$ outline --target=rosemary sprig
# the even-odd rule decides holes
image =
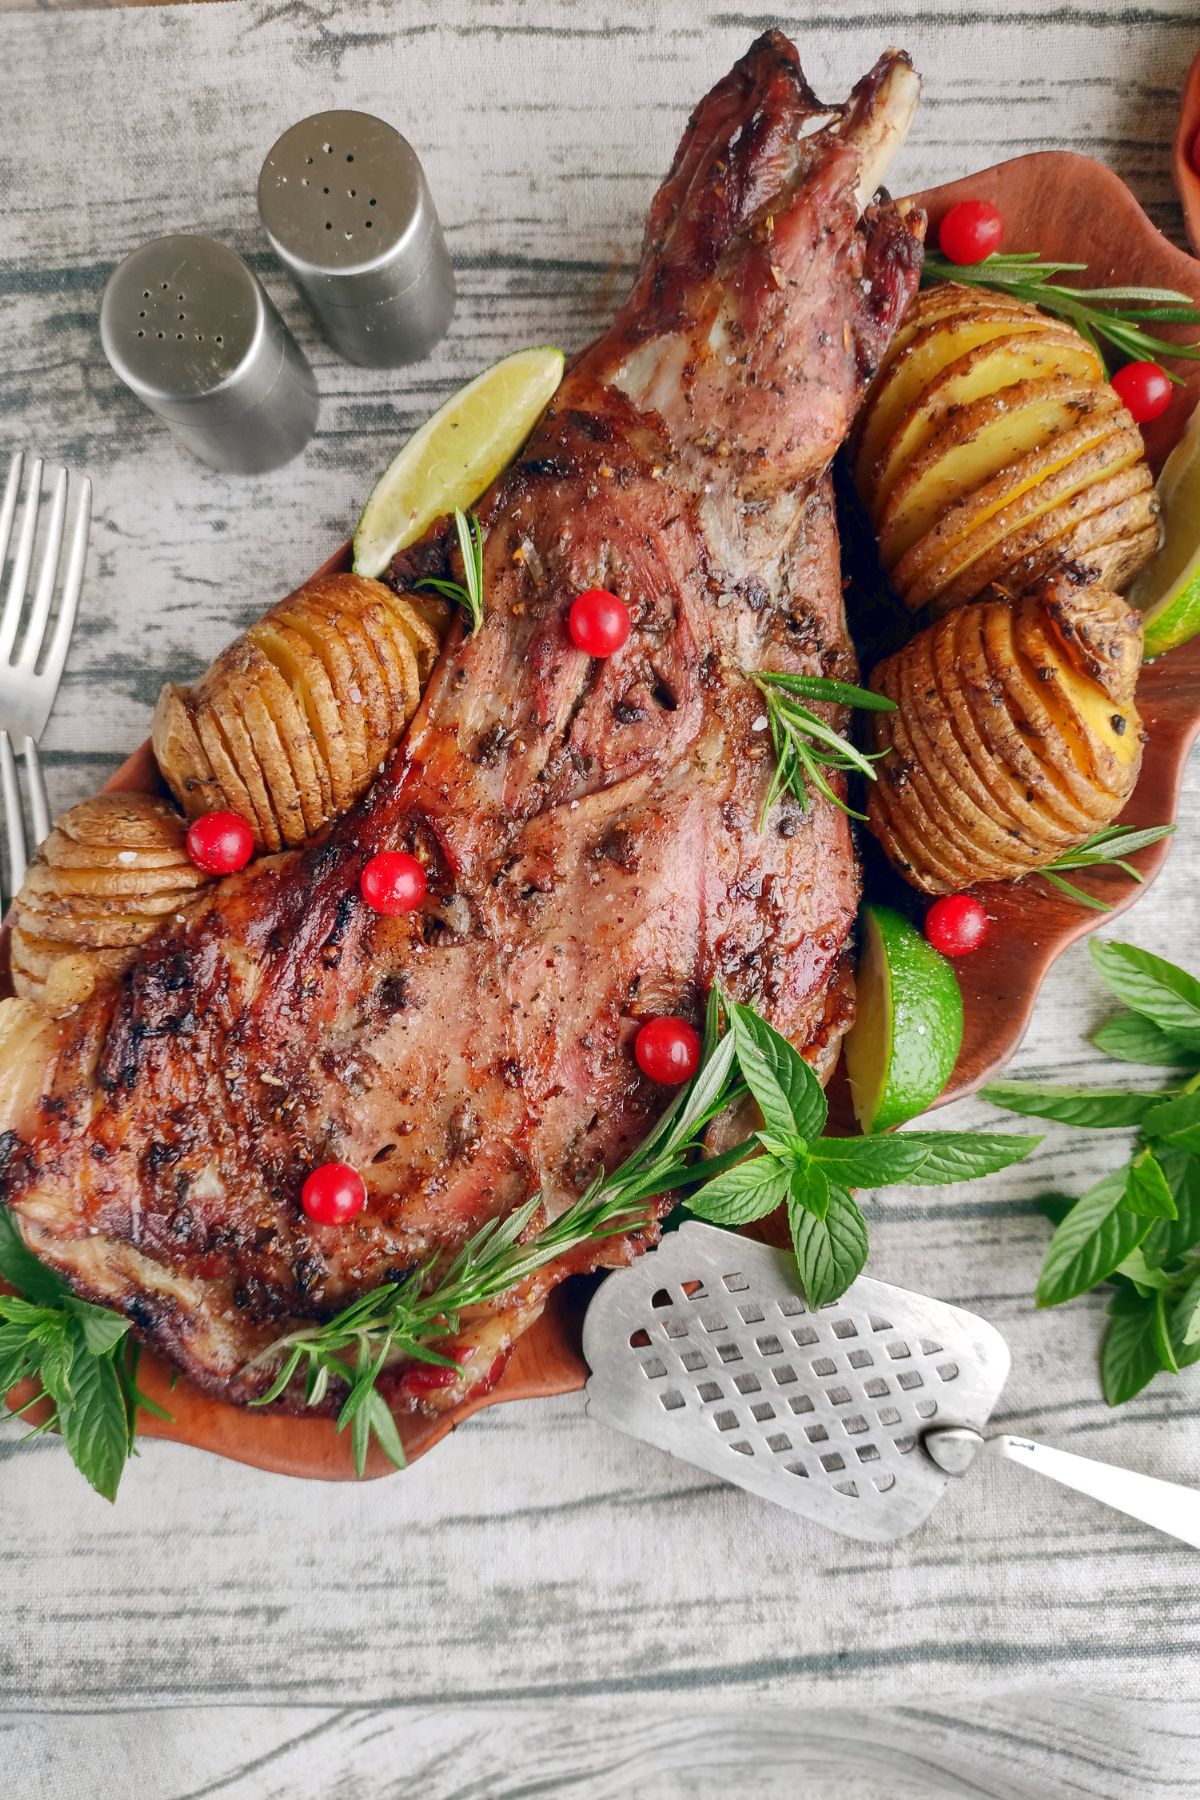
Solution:
[[[1038,252],[995,253],[974,265],[958,265],[931,251],[925,257],[922,282],[947,281],[1002,290],[1073,323],[1098,352],[1103,338],[1127,358],[1157,360],[1164,358],[1200,359],[1200,340],[1179,345],[1142,329],[1142,322],[1165,324],[1200,324],[1200,313],[1188,294],[1171,289],[1135,286],[1100,288],[1069,287],[1054,280],[1057,275],[1085,272],[1087,264],[1044,260]],[[1180,377],[1165,369],[1170,380],[1181,386]]]
[[[452,602],[461,605],[469,615],[471,622],[469,635],[473,635],[483,625],[484,613],[483,539],[479,520],[474,513],[468,514],[456,506],[454,514],[459,545],[464,567],[464,582],[428,577],[415,582],[414,587],[431,589]]]
[[[696,1216],[721,1225],[740,1225],[764,1216],[786,1201],[800,1276],[813,1305],[838,1296],[860,1272],[867,1254],[867,1227],[848,1186],[881,1187],[903,1179],[924,1186],[955,1182],[1002,1168],[1028,1154],[1038,1139],[970,1133],[928,1133],[845,1139],[823,1137],[828,1108],[819,1081],[797,1051],[751,1008],[734,1002],[713,989],[710,993],[699,1069],[632,1155],[612,1174],[600,1174],[568,1210],[526,1238],[542,1202],[539,1193],[505,1220],[489,1221],[439,1273],[434,1259],[359,1299],[330,1321],[302,1328],[269,1346],[250,1368],[279,1360],[271,1385],[254,1404],[268,1405],[302,1375],[305,1404],[320,1405],[335,1380],[346,1390],[336,1429],[351,1428],[356,1470],[362,1475],[372,1437],[398,1468],[405,1462],[399,1432],[377,1383],[388,1364],[405,1356],[456,1370],[459,1365],[433,1345],[454,1337],[465,1312],[512,1290],[530,1275],[580,1245],[650,1225],[649,1201],[687,1187],[686,1205]],[[695,1158],[706,1125],[750,1093],[767,1126],[718,1156]]]
[[[852,817],[864,819],[833,791],[826,777],[825,770],[854,771],[874,781],[874,764],[887,752],[863,753],[800,701],[806,698],[878,711],[896,711],[895,703],[881,695],[835,679],[773,671],[751,671],[748,677],[764,696],[776,761],[775,768],[757,823],[761,832],[772,808],[784,790],[791,792],[804,810],[808,810],[810,786]]]
[[[1107,865],[1119,867],[1140,885],[1145,877],[1124,858],[1174,833],[1176,826],[1172,824],[1139,830],[1113,825],[1095,834],[1075,849],[1066,852],[1036,872],[1070,898],[1090,909],[1105,913],[1113,909],[1111,905],[1085,892],[1063,878],[1061,871]]]

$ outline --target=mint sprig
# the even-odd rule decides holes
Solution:
[[[138,1409],[167,1415],[137,1387],[137,1349],[128,1342],[129,1322],[115,1312],[77,1299],[66,1283],[27,1249],[9,1212],[0,1208],[0,1275],[17,1293],[0,1295],[0,1401],[25,1381],[37,1383],[32,1397],[12,1410],[19,1415],[46,1401],[47,1415],[28,1435],[35,1438],[57,1429],[74,1463],[95,1491],[114,1501],[127,1459],[133,1453]]]
[[[1173,1084],[1150,1092],[1048,1086],[1032,1082],[998,1082],[983,1090],[985,1098],[1008,1110],[1088,1128],[1135,1127],[1138,1134],[1133,1154],[1062,1211],[1056,1197],[1043,1208],[1057,1219],[1037,1287],[1038,1305],[1055,1307],[1109,1281],[1115,1288],[1101,1360],[1104,1395],[1113,1406],[1135,1396],[1158,1372],[1176,1373],[1200,1360],[1200,981],[1177,965],[1128,943],[1092,943],[1091,953],[1104,981],[1129,1008],[1098,1028],[1092,1040],[1114,1060],[1171,1069]]]

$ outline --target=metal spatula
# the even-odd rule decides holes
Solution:
[[[658,1249],[604,1281],[586,1316],[582,1346],[591,1369],[586,1406],[594,1417],[848,1536],[885,1542],[910,1533],[928,1518],[951,1477],[964,1474],[981,1448],[1029,1467],[1200,1548],[1200,1492],[1007,1435],[983,1436],[983,1428],[1001,1392],[1011,1360],[997,1329],[968,1311],[862,1276],[840,1300],[814,1310],[804,1301],[789,1254],[710,1226],[689,1222],[665,1238]]]

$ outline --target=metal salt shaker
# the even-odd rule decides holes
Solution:
[[[108,280],[101,305],[100,330],[104,352],[117,375],[200,460],[221,471],[260,473],[281,466],[299,454],[313,433],[318,415],[318,393],[311,368],[257,279],[236,252],[206,237],[178,233],[149,242],[122,260]]]
[[[358,111],[334,110],[309,116],[280,136],[265,160],[258,184],[258,209],[271,243],[301,289],[329,343],[347,360],[364,366],[395,367],[421,359],[442,338],[453,316],[456,294],[453,271],[429,188],[416,153],[400,133],[382,120]]]

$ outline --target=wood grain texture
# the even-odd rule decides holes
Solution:
[[[636,1793],[771,1793],[776,1745],[793,1794],[906,1794],[1179,1794],[1196,1787],[1194,1724],[1200,1677],[1200,1601],[1188,1552],[1016,1470],[982,1469],[948,1496],[923,1532],[891,1549],[848,1545],[590,1424],[574,1395],[484,1411],[401,1478],[366,1485],[289,1483],[173,1445],[148,1441],[111,1512],[76,1481],[59,1446],[0,1427],[7,1555],[0,1564],[0,1760],[35,1800],[210,1794],[348,1800],[565,1791],[586,1800]],[[621,0],[595,7],[449,0],[230,0],[228,5],[0,18],[9,107],[0,263],[0,451],[31,441],[94,475],[99,506],[81,625],[48,741],[54,807],[93,791],[140,739],[165,670],[187,680],[263,605],[318,564],[402,434],[470,373],[524,342],[582,343],[608,316],[633,263],[646,202],[693,100],[769,19],[762,9]],[[1066,146],[1100,156],[1128,181],[1156,225],[1181,234],[1168,161],[1177,97],[1195,44],[1192,6],[938,4],[911,0],[885,8],[793,8],[792,21],[818,91],[841,92],[886,41],[906,41],[926,76],[926,103],[894,185],[915,190],[1029,150]],[[1048,1231],[1031,1200],[1047,1187],[1075,1193],[1121,1154],[1124,1139],[1050,1130],[1033,1163],[947,1195],[900,1189],[870,1204],[877,1274],[984,1312],[1014,1350],[1002,1423],[1178,1480],[1200,1481],[1196,1378],[1159,1381],[1115,1414],[1101,1402],[1094,1363],[1102,1301],[1039,1315],[1030,1298]],[[449,339],[425,365],[388,375],[338,365],[260,242],[252,197],[261,156],[287,122],[327,105],[356,105],[392,118],[419,146],[448,232],[463,296]],[[168,228],[205,228],[249,255],[313,360],[323,392],[322,429],[300,462],[263,480],[231,481],[196,466],[114,381],[95,341],[96,310],[107,269],[141,239]],[[1087,1037],[1106,1009],[1087,956],[1076,948],[1050,972],[1014,1073],[1095,1081],[1104,1066]],[[1194,768],[1183,790],[1180,846],[1119,933],[1200,967],[1195,881],[1200,788]],[[854,1766],[870,1718],[909,1733],[891,1775]],[[945,1125],[996,1127],[999,1115],[974,1098],[950,1107]],[[815,1714],[820,1755],[808,1780],[801,1740]],[[1180,1697],[1159,1738],[1152,1698]]]

